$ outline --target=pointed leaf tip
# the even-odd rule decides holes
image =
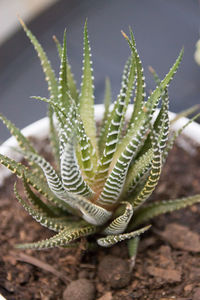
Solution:
[[[84,29],[87,29],[88,18],[85,19]]]

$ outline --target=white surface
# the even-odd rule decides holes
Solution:
[[[49,129],[49,123],[47,117],[33,123],[22,130],[22,133],[26,136],[36,136],[40,139],[47,137]],[[5,142],[0,147],[0,153],[8,156],[18,161],[20,161],[22,157],[21,155],[13,151],[12,148],[18,146],[16,139],[12,137]],[[200,145],[200,126],[197,122],[192,122],[189,126],[184,129],[184,136],[187,137],[193,141],[198,145]],[[0,186],[2,185],[5,178],[11,174],[11,173],[8,169],[1,165],[0,166]],[[104,109],[103,105],[95,105],[95,117],[96,121],[100,121],[103,115]],[[174,124],[172,128],[175,130],[177,130],[182,127],[188,122],[188,118],[182,118]],[[180,145],[186,150],[192,150],[189,146],[189,144],[182,139]],[[129,106],[127,113],[127,117],[130,118],[132,111],[132,105]],[[170,119],[173,119],[177,114],[170,112]]]

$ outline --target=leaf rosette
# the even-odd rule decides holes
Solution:
[[[177,136],[182,132],[184,128],[170,135],[168,87],[178,68],[183,55],[183,49],[163,80],[159,79],[155,71],[151,68],[157,87],[146,98],[145,85],[145,79],[141,60],[137,51],[134,37],[130,28],[130,37],[122,32],[130,48],[130,54],[123,71],[120,91],[112,107],[111,104],[111,91],[109,79],[106,79],[104,115],[98,131],[94,115],[94,98],[93,71],[91,57],[91,52],[86,21],[84,28],[83,53],[83,70],[81,87],[79,93],[67,58],[66,45],[66,32],[65,30],[62,46],[54,36],[60,60],[60,71],[57,79],[45,52],[36,38],[21,20],[23,28],[38,54],[47,81],[50,94],[49,98],[32,97],[48,103],[49,109],[50,139],[55,160],[57,165],[56,169],[37,152],[26,137],[8,120],[1,114],[0,118],[17,140],[22,153],[29,163],[28,167],[5,156],[0,154],[0,162],[22,179],[26,195],[26,201],[21,197],[15,184],[14,191],[17,198],[27,212],[40,224],[56,232],[54,236],[48,239],[16,246],[20,248],[30,248],[41,249],[55,247],[73,247],[77,245],[76,240],[82,237],[93,236],[93,239],[88,239],[88,248],[91,241],[95,240],[99,246],[109,247],[121,241],[128,240],[130,256],[135,257],[140,235],[148,230],[152,225],[146,225],[153,217],[200,202],[200,195],[181,199],[163,201],[146,204],[146,202],[157,186],[163,166]],[[127,109],[133,98],[133,104],[130,120],[125,119]],[[182,116],[194,111],[190,109],[180,114]],[[156,116],[155,112],[159,104],[161,108]],[[184,126],[186,126],[199,115],[197,115]]]

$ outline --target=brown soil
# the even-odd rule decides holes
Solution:
[[[123,299],[127,300],[134,299],[166,300],[172,299],[187,300],[200,300],[200,204],[174,213],[159,217],[152,222],[152,229],[144,235],[140,245],[135,267],[131,272],[128,268],[129,264],[126,243],[121,243],[109,249],[99,248],[95,253],[83,252],[83,240],[80,244],[80,249],[73,250],[58,248],[42,251],[35,251],[29,250],[23,251],[14,249],[14,244],[51,237],[52,233],[35,222],[23,209],[18,203],[13,194],[13,184],[16,179],[13,175],[6,182],[5,187],[0,190],[0,292],[7,300],[52,299],[78,299],[87,300],[91,299],[112,300]],[[158,187],[152,198],[156,200],[173,198],[200,193],[200,150],[195,156],[191,157],[183,150],[176,146],[170,154]]]

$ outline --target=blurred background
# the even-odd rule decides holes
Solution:
[[[22,0],[0,0],[0,112],[21,128],[46,115],[46,105],[38,101],[29,99],[33,95],[48,96],[47,87],[37,56],[32,46],[19,25],[17,14],[21,16],[42,44],[52,62],[53,67],[58,74],[59,64],[57,53],[52,37],[54,33],[61,41],[64,28],[67,28],[68,57],[78,84],[80,83],[82,62],[82,52],[83,28],[86,17],[88,18],[88,26],[91,45],[95,80],[95,103],[102,103],[105,77],[107,74],[111,79],[113,99],[114,101],[120,88],[121,75],[124,64],[130,52],[127,43],[120,33],[121,28],[127,33],[129,24],[134,32],[139,53],[144,67],[147,85],[147,92],[155,86],[148,69],[149,64],[155,68],[161,78],[167,73],[177,57],[180,50],[184,45],[185,51],[183,61],[170,87],[170,110],[177,112],[200,102],[200,68],[194,60],[195,45],[199,38],[200,18],[200,6],[198,0],[125,0],[59,0],[36,0],[32,1]],[[9,137],[9,131],[0,123],[0,143]]]

